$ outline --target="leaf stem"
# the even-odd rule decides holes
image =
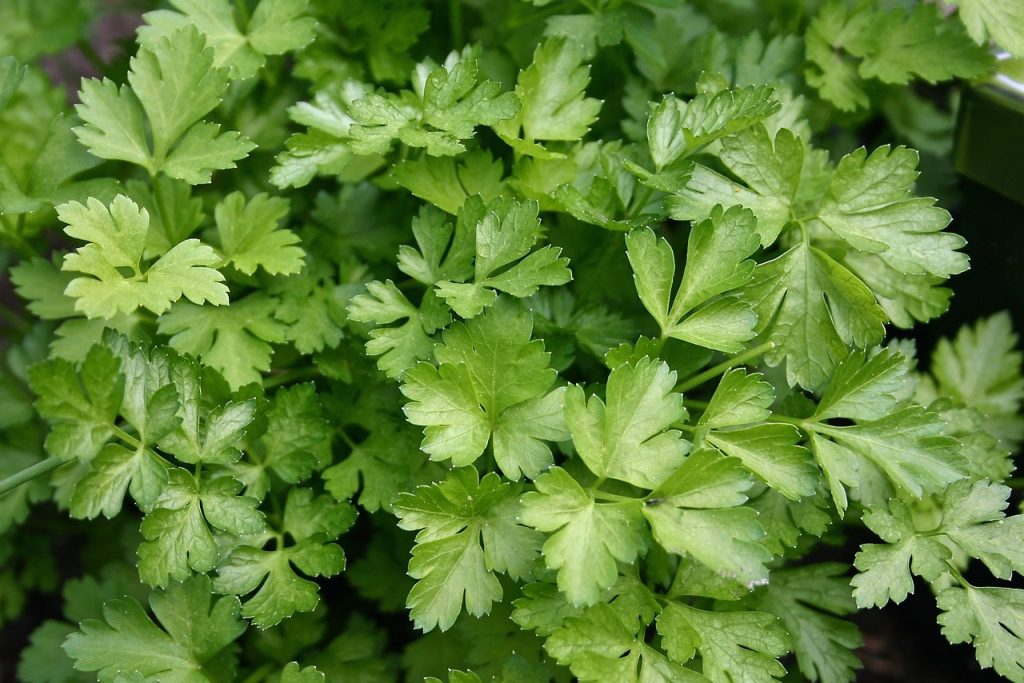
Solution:
[[[618,494],[597,490],[593,490],[594,499],[612,502],[638,502],[644,500],[644,498],[635,498]]]
[[[457,48],[461,48],[464,44],[463,8],[461,0],[449,0],[449,23],[452,45]]]
[[[267,377],[263,380],[264,389],[269,389],[293,382],[305,379],[313,379],[320,376],[320,371],[313,365],[287,370],[278,374]]]
[[[52,456],[44,460],[34,464],[11,475],[1,480],[0,481],[0,496],[5,494],[27,482],[44,475],[74,460],[73,458],[66,458],[58,456]]]
[[[674,391],[683,393],[716,377],[732,368],[746,363],[760,356],[774,348],[774,342],[765,342],[726,360],[677,384]]]

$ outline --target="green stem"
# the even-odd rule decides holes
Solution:
[[[142,441],[128,433],[118,426],[115,425],[111,428],[115,436],[137,449],[144,449],[161,462],[168,467],[173,467],[173,464],[164,457],[152,449],[145,445]]]
[[[730,369],[759,357],[774,347],[774,342],[765,342],[720,363],[679,383],[675,388],[676,392],[683,393],[708,381],[724,373]]]
[[[688,399],[683,400],[684,407],[699,409],[703,410],[707,408],[711,404],[707,401],[686,398]]]
[[[250,14],[246,0],[237,0],[236,5],[240,21],[242,31],[246,33],[250,22]]]
[[[267,679],[277,666],[271,663],[265,663],[254,671],[241,682],[244,683],[258,683]]]
[[[0,480],[0,496],[38,477],[46,474],[74,460],[56,456],[52,456],[48,458]]]
[[[271,389],[286,384],[305,379],[312,379],[320,376],[319,370],[314,366],[304,366],[304,367],[288,370],[276,375],[270,376],[264,379],[263,383],[264,389]]]
[[[461,0],[449,0],[449,26],[453,46],[460,49],[464,44],[464,25],[462,4]]]
[[[595,490],[593,492],[594,499],[612,502],[637,502],[644,499],[640,499],[613,493]]]
[[[785,423],[794,425],[805,431],[810,431],[808,420],[788,416],[774,413],[768,418],[768,421],[773,422]]]

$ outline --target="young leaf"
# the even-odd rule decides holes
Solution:
[[[743,343],[753,337],[756,318],[749,306],[736,298],[722,295],[748,283],[754,268],[754,262],[747,259],[758,247],[756,223],[752,212],[736,207],[725,211],[715,206],[709,218],[695,225],[689,235],[686,267],[673,301],[671,296],[675,269],[675,254],[664,238],[658,241],[650,228],[633,231],[626,238],[627,250],[638,295],[661,329],[662,338],[670,337],[724,352],[737,352],[743,348]]]
[[[316,583],[299,575],[295,569],[310,577],[334,577],[346,567],[345,553],[333,541],[352,525],[356,515],[351,505],[335,502],[325,495],[316,496],[309,488],[291,488],[286,501],[282,524],[271,551],[251,545],[242,545],[234,549],[219,568],[213,586],[216,591],[242,596],[254,592],[244,604],[241,614],[263,629],[276,625],[297,612],[311,612],[319,603],[319,589]],[[290,545],[284,545],[285,534],[294,542]]]
[[[485,205],[479,197],[470,197],[460,211],[460,224],[465,224],[464,231],[475,231],[475,253],[473,283],[463,282],[469,277],[461,277],[457,281],[445,280],[437,283],[436,292],[462,318],[473,318],[496,301],[498,292],[504,292],[520,298],[531,296],[543,285],[554,286],[561,285],[571,280],[571,273],[568,268],[568,259],[560,257],[561,249],[548,245],[530,253],[534,243],[540,238],[541,230],[537,202],[497,199]],[[476,221],[475,228],[464,215],[472,216]]]
[[[203,35],[191,25],[175,30],[144,47],[132,59],[127,84],[119,87],[109,80],[83,80],[77,112],[85,124],[75,129],[80,142],[100,158],[123,160],[143,166],[152,176],[161,171],[192,184],[209,183],[212,171],[236,167],[235,163],[256,146],[237,132],[220,133],[219,125],[201,120],[219,104],[228,84],[227,72],[213,66],[213,50],[206,46]],[[146,135],[147,122],[152,136]]]
[[[547,567],[558,570],[558,586],[573,605],[591,605],[598,600],[602,591],[613,584],[618,575],[616,561],[632,563],[648,544],[640,510],[641,500],[619,503],[596,503],[590,492],[586,491],[562,468],[554,467],[536,479],[536,491],[526,493],[522,498],[523,508],[522,519],[525,524],[551,535],[542,548]]]
[[[312,17],[304,16],[309,0],[261,0],[255,8],[244,32],[237,26],[232,5],[226,0],[172,0],[171,5],[178,11],[158,10],[146,13],[143,17],[147,23],[139,29],[139,40],[145,45],[154,45],[160,38],[171,34],[175,29],[192,24],[204,34],[209,45],[214,51],[216,66],[230,68],[233,75],[239,78],[251,78],[264,64],[266,55],[277,55],[303,48],[313,40],[316,23]]]
[[[565,417],[575,445],[583,462],[597,477],[618,479],[647,489],[654,489],[682,462],[691,445],[675,430],[665,431],[685,414],[681,395],[674,393],[675,375],[666,364],[644,358],[633,364],[622,365],[612,370],[608,379],[605,402],[596,396],[587,397],[582,387],[570,386],[565,397]]]
[[[583,66],[583,49],[575,40],[553,37],[540,44],[535,50],[532,64],[520,73],[515,92],[521,104],[521,109],[514,119],[497,127],[499,134],[511,144],[522,134],[521,151],[534,154],[544,149],[532,143],[538,140],[580,140],[586,135],[591,125],[596,119],[602,103],[598,100],[585,97],[585,90],[590,80],[588,66]]]
[[[142,262],[149,229],[149,214],[125,196],[119,194],[108,207],[91,197],[85,205],[73,202],[59,206],[58,217],[67,224],[65,234],[89,243],[65,257],[62,269],[82,273],[68,284],[65,294],[75,299],[75,308],[90,317],[113,318],[118,312],[129,314],[141,307],[160,315],[182,296],[198,304],[224,305],[228,303],[228,291],[222,275],[212,267],[220,262],[213,249],[191,238],[176,245],[147,267]]]
[[[409,565],[409,574],[418,581],[410,593],[407,604],[417,627],[425,631],[438,627],[444,632],[451,627],[462,610],[464,598],[466,611],[477,618],[490,612],[492,603],[502,598],[502,588],[493,572],[507,572],[514,580],[531,576],[540,544],[539,534],[519,524],[518,487],[502,483],[494,472],[480,479],[472,467],[454,470],[442,483],[417,488],[414,493],[403,493],[394,504],[400,528],[419,531]]]
[[[511,303],[503,301],[478,318],[454,325],[443,333],[443,343],[433,349],[439,366],[422,363],[406,372],[401,390],[410,401],[404,408],[408,422],[425,427],[421,448],[435,460],[450,459],[455,466],[473,464],[491,442],[495,461],[507,477],[516,481],[523,475],[534,477],[552,463],[550,448],[543,441],[559,441],[567,437],[562,414],[563,388],[552,389],[557,374],[548,367],[549,356],[538,341],[531,341],[532,323],[529,315],[516,309]]]
[[[220,243],[225,259],[241,272],[251,276],[258,267],[272,275],[276,274],[287,275],[297,273],[303,268],[304,251],[298,246],[299,238],[294,232],[277,227],[281,220],[287,216],[289,204],[287,200],[260,193],[247,202],[241,192],[235,192],[226,196],[216,207],[215,215]]]

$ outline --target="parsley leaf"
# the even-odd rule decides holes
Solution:
[[[561,249],[548,245],[530,253],[533,245],[540,238],[541,226],[538,216],[539,206],[533,201],[521,202],[496,199],[485,206],[479,197],[470,197],[460,211],[460,223],[475,223],[475,227],[468,225],[463,229],[475,232],[475,251],[473,283],[464,282],[468,277],[460,277],[455,280],[444,280],[436,284],[437,294],[462,318],[472,318],[495,302],[498,292],[504,292],[520,298],[531,296],[543,285],[555,286],[564,284],[571,279],[567,258],[560,258]],[[469,232],[464,239],[468,240],[473,233]],[[450,253],[448,258],[454,260],[454,255]]]
[[[746,303],[734,297],[720,295],[748,283],[755,265],[748,258],[759,246],[753,213],[736,207],[724,212],[717,206],[708,218],[694,226],[689,235],[686,266],[674,300],[671,296],[675,269],[675,254],[665,239],[658,240],[650,229],[635,230],[626,237],[627,251],[640,300],[659,324],[663,338],[670,337],[724,352],[737,352],[743,348],[742,342],[753,338],[756,318]]]
[[[942,612],[937,618],[942,627],[942,632],[951,643],[971,643],[975,646],[977,660],[983,668],[993,667],[1000,674],[1012,680],[1018,680],[1024,673],[1024,651],[1021,634],[1024,630],[1021,615],[1024,611],[1024,590],[1005,588],[979,588],[969,586],[947,588],[937,596],[938,607]]]
[[[349,505],[335,502],[325,495],[316,496],[309,488],[292,488],[288,494],[281,527],[276,534],[268,534],[260,539],[260,545],[242,545],[234,549],[219,568],[213,587],[217,592],[244,595],[255,592],[243,605],[242,614],[261,628],[268,628],[297,612],[311,612],[320,601],[317,583],[298,575],[296,569],[307,576],[335,576],[345,568],[345,553],[333,541],[352,525],[356,511]],[[270,551],[259,547],[272,540],[275,546]],[[285,546],[285,534],[294,542]]]
[[[584,56],[582,46],[576,41],[561,37],[551,37],[536,47],[531,65],[519,73],[515,94],[522,106],[518,115],[509,121],[496,126],[496,130],[509,144],[525,154],[543,154],[544,150],[535,141],[565,140],[574,141],[583,138],[598,115],[601,105],[599,100],[585,97],[585,90],[590,80],[588,66],[582,66]]]
[[[543,441],[561,441],[567,436],[562,415],[563,389],[553,387],[557,373],[548,367],[549,357],[540,342],[531,341],[532,322],[529,316],[510,303],[502,302],[473,320],[453,325],[442,334],[443,343],[433,349],[439,366],[421,363],[405,373],[401,390],[410,401],[405,408],[406,419],[411,423],[425,427],[421,449],[435,460],[451,460],[456,467],[476,462],[490,442],[495,460],[508,479],[517,480],[524,474],[532,478],[552,463],[550,448]]]
[[[605,402],[593,395],[588,400],[582,387],[570,386],[565,397],[565,418],[580,457],[590,470],[599,477],[616,479],[649,489],[657,487],[682,461],[690,447],[677,430],[665,430],[686,414],[680,394],[674,393],[675,375],[666,364],[644,358],[633,364],[624,364],[612,370],[608,379]]]
[[[1024,524],[1024,515],[1003,518],[1010,489],[1000,485],[963,479],[951,485],[941,498],[942,519],[936,529],[922,529],[911,508],[899,500],[891,500],[887,508],[872,509],[864,518],[865,523],[885,541],[888,545],[870,544],[862,546],[855,563],[860,572],[852,581],[858,606],[882,606],[889,601],[902,602],[913,590],[911,572],[933,582],[948,571],[947,561],[952,557],[950,543],[970,556],[981,559],[997,578],[1009,578],[1012,572],[1024,573],[1024,554],[1010,541]]]
[[[203,35],[190,25],[173,31],[142,48],[132,59],[128,79],[131,86],[118,86],[110,80],[83,80],[77,112],[85,124],[75,129],[80,142],[100,158],[123,160],[142,166],[152,175],[161,172],[192,184],[209,183],[212,171],[231,168],[254,148],[254,144],[236,132],[221,133],[218,125],[202,119],[219,104],[228,84],[227,72],[213,66],[213,50],[205,46]],[[146,134],[147,122],[152,136]]]
[[[519,511],[518,486],[502,483],[496,474],[491,473],[480,479],[472,467],[455,470],[441,483],[402,494],[393,505],[402,529],[419,530],[409,565],[409,574],[418,581],[410,592],[407,604],[417,627],[425,631],[438,627],[443,631],[451,627],[462,609],[464,595],[466,611],[477,617],[489,613],[492,603],[501,599],[503,590],[493,572],[505,572],[517,580],[531,576],[540,543],[539,535],[518,523]]]
[[[958,14],[972,38],[979,43],[985,43],[989,39],[1018,57],[1024,55],[1024,10],[1011,0],[958,0],[957,4],[959,8]]]
[[[140,578],[149,585],[165,586],[171,581],[183,581],[193,572],[204,573],[216,567],[222,555],[212,531],[217,530],[240,536],[258,533],[263,530],[265,523],[263,514],[256,510],[258,503],[256,499],[238,495],[242,487],[241,483],[229,477],[197,479],[180,467],[168,472],[168,483],[142,522],[141,531],[145,539],[138,549]]]
[[[229,307],[215,308],[180,302],[160,317],[158,330],[163,334],[170,335],[169,344],[178,351],[200,357],[206,364],[222,373],[232,387],[236,388],[261,379],[260,373],[269,370],[273,349],[271,344],[281,344],[286,340],[285,326],[273,316],[278,302],[262,293],[255,293],[235,302]]]
[[[194,239],[188,239],[174,246],[153,263],[144,267],[142,261],[150,225],[148,213],[125,196],[119,194],[108,207],[91,197],[86,205],[76,202],[60,205],[57,216],[68,226],[63,230],[70,236],[89,243],[65,257],[62,269],[85,274],[70,281],[64,293],[75,299],[75,308],[90,317],[112,318],[118,313],[132,313],[141,306],[160,315],[183,296],[196,303],[228,304],[228,292],[223,275],[213,268],[220,260],[211,248]]]
[[[703,674],[712,681],[761,681],[780,678],[787,672],[777,659],[791,650],[791,641],[777,617],[771,614],[756,612],[715,612],[702,610],[673,601],[663,609],[657,620],[658,631],[662,634],[665,649],[674,660],[681,662],[688,661],[699,651]]]
[[[640,500],[618,503],[596,503],[591,492],[585,490],[563,469],[554,467],[536,479],[536,490],[524,494],[522,519],[525,524],[551,535],[542,547],[547,566],[558,571],[558,586],[573,605],[588,605],[596,602],[604,589],[612,585],[618,575],[616,561],[632,563],[648,544],[640,509],[642,505]]]
[[[127,672],[168,680],[207,680],[233,676],[237,668],[237,647],[232,644],[246,629],[239,617],[239,603],[236,597],[213,598],[209,578],[200,576],[151,595],[149,601],[156,623],[133,597],[111,600],[103,606],[103,619],[86,619],[80,626],[81,630],[68,636],[64,646],[79,670],[96,671],[101,681],[119,680]]]
[[[300,247],[294,246],[301,240],[293,231],[278,228],[278,223],[287,216],[289,204],[287,200],[262,194],[255,195],[247,202],[240,191],[228,195],[216,207],[215,214],[219,239],[224,258],[243,274],[252,275],[258,267],[270,274],[292,275],[302,270],[304,253]]]
[[[237,26],[232,5],[226,0],[173,0],[171,4],[178,11],[158,10],[146,13],[143,17],[147,25],[140,27],[139,38],[143,45],[152,45],[178,28],[192,24],[202,31],[214,53],[216,66],[230,68],[235,77],[248,78],[264,65],[266,55],[277,55],[303,48],[314,40],[315,19],[304,14],[308,7],[308,0],[261,0],[253,12],[244,32]]]

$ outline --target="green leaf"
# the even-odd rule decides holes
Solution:
[[[928,275],[944,279],[968,269],[968,255],[958,251],[965,243],[961,236],[942,231],[950,222],[949,212],[934,206],[934,199],[913,197],[912,191],[917,175],[918,153],[904,147],[891,148],[887,145],[878,148],[869,155],[863,147],[843,157],[832,177],[828,192],[819,212],[819,219],[850,246],[862,252],[877,253],[879,258],[896,271],[910,275]]]
[[[521,127],[523,141],[528,145],[523,151],[529,155],[532,151],[530,144],[538,140],[580,140],[586,135],[600,110],[601,101],[585,97],[585,90],[590,80],[589,67],[581,65],[584,58],[582,46],[574,40],[552,36],[536,47],[531,65],[519,73],[515,94],[522,106],[516,118],[497,127],[499,134],[508,142],[518,139]]]
[[[242,192],[235,192],[226,196],[216,207],[215,215],[220,243],[225,259],[241,272],[250,276],[259,268],[272,275],[277,274],[285,275],[297,273],[303,268],[304,251],[297,245],[300,241],[298,236],[290,230],[278,228],[280,221],[288,215],[288,200],[259,193],[247,202]]]
[[[585,490],[563,469],[554,467],[536,479],[536,490],[523,495],[522,522],[550,535],[542,548],[547,567],[558,571],[558,587],[573,605],[588,605],[597,602],[603,590],[611,586],[618,576],[617,562],[633,563],[649,544],[640,512],[641,500],[619,503],[596,503],[590,492]]]
[[[782,677],[787,671],[777,659],[791,650],[791,639],[775,615],[758,612],[715,612],[698,609],[676,602],[669,602],[662,611],[657,620],[658,631],[662,634],[665,649],[674,660],[684,662],[700,652],[703,675],[715,683],[771,681]]]
[[[856,625],[840,617],[856,612],[856,606],[846,574],[850,567],[840,563],[824,563],[773,571],[770,584],[759,590],[754,600],[756,609],[776,615],[791,636],[800,672],[811,680],[826,683],[847,683],[855,679],[855,670],[863,666],[854,651],[862,646],[863,641]]]
[[[818,423],[810,427],[816,434],[830,438],[835,445],[824,445],[820,439],[812,439],[812,446],[821,461],[823,452],[825,460],[836,459],[853,463],[853,472],[859,467],[851,457],[863,458],[878,467],[898,490],[904,491],[915,497],[921,497],[925,493],[941,491],[945,486],[965,476],[967,467],[957,441],[944,435],[944,424],[940,416],[915,405],[907,405],[877,420],[839,427]],[[850,467],[838,467],[831,483],[838,507],[845,496],[839,493],[835,480],[845,481],[844,472]],[[827,471],[831,468],[823,461],[823,466]]]
[[[950,542],[968,555],[981,560],[997,578],[1009,579],[1014,571],[1024,575],[1024,554],[1015,541],[1024,526],[1024,516],[1018,515],[1006,518],[1004,512],[1010,491],[1007,487],[983,481],[975,482],[964,479],[951,484],[940,500],[942,514],[941,521],[935,529],[919,529],[919,523],[906,505],[896,500],[891,501],[887,510],[877,509],[865,515],[864,522],[889,545],[868,544],[862,547],[855,563],[861,573],[853,579],[858,606],[883,605],[888,601],[901,602],[913,589],[910,571],[932,582],[948,570],[946,563],[951,557]]]
[[[775,343],[775,348],[765,354],[766,361],[773,366],[785,361],[787,379],[791,385],[818,387],[827,380],[837,363],[847,355],[850,346],[865,348],[881,342],[884,332],[885,312],[875,303],[873,293],[859,279],[821,250],[804,243],[792,248],[774,259],[755,267],[753,279],[739,295],[754,306],[759,322],[769,339]]]
[[[169,32],[140,49],[132,59],[128,79],[130,86],[119,87],[109,80],[83,80],[77,112],[85,124],[74,129],[80,141],[93,154],[102,158],[123,160],[143,166],[153,175],[161,171],[192,184],[209,183],[212,171],[231,168],[254,148],[254,144],[236,132],[219,133],[218,125],[201,120],[219,104],[228,84],[227,71],[213,66],[214,53],[206,44],[203,35],[191,25]]]
[[[822,96],[840,109],[849,111],[870,105],[864,79],[877,79],[885,83],[906,83],[917,77],[932,83],[957,78],[972,78],[991,68],[992,60],[986,50],[972,42],[958,24],[949,20],[936,8],[926,5],[916,5],[909,13],[901,8],[888,11],[867,4],[849,10],[842,2],[828,2],[808,27],[806,52],[810,65],[806,73],[808,83],[818,88]]]
[[[673,301],[671,297],[675,270],[675,254],[665,239],[657,240],[650,228],[633,231],[626,238],[627,250],[638,294],[645,307],[660,325],[662,338],[669,337],[725,352],[741,351],[745,342],[753,337],[756,318],[747,305],[733,297],[718,298],[723,294],[745,285],[750,279],[755,264],[747,258],[758,248],[756,222],[751,212],[738,207],[725,211],[715,206],[709,218],[695,225],[689,235],[686,267]]]
[[[53,426],[46,439],[46,448],[51,454],[88,460],[96,456],[113,435],[115,423],[123,397],[124,378],[120,371],[120,363],[106,347],[93,346],[76,372],[74,364],[62,359],[49,359],[32,367],[29,375],[33,391],[39,396],[35,409]]]
[[[430,360],[433,356],[434,341],[431,335],[451,321],[451,315],[443,302],[430,291],[425,293],[420,308],[415,307],[390,279],[385,282],[375,281],[366,284],[367,293],[353,296],[349,306],[349,318],[356,321],[377,323],[380,327],[370,330],[366,350],[368,355],[379,356],[378,367],[390,378],[398,378],[415,366],[418,361]],[[401,326],[383,327],[402,319],[407,319]]]
[[[75,308],[90,317],[113,318],[118,312],[129,314],[141,307],[160,315],[182,296],[198,304],[209,302],[215,305],[228,304],[228,291],[222,275],[211,267],[220,263],[213,249],[191,238],[174,246],[148,267],[142,263],[149,227],[149,214],[125,196],[119,194],[108,207],[91,197],[86,205],[76,202],[60,205],[57,216],[66,223],[65,234],[89,243],[64,257],[62,269],[82,273],[68,284],[64,293],[75,299]]]
[[[666,364],[645,357],[633,364],[620,365],[610,372],[604,402],[597,396],[587,397],[582,387],[570,386],[565,397],[565,417],[580,458],[597,477],[617,479],[648,489],[654,489],[681,464],[690,447],[677,430],[667,430],[671,425],[686,415],[681,395],[673,392],[676,377]]]
[[[160,317],[158,330],[163,334],[170,335],[169,344],[178,351],[199,357],[206,364],[218,370],[234,389],[249,383],[262,381],[261,373],[269,370],[273,349],[271,345],[285,342],[285,326],[273,317],[278,302],[262,293],[254,293],[223,308],[199,306],[182,302]]]
[[[690,101],[683,101],[671,95],[666,96],[653,110],[647,123],[646,133],[652,160],[657,173],[681,160],[697,153],[719,138],[736,133],[761,121],[779,110],[780,105],[773,97],[774,88],[762,85],[734,90],[725,90],[715,93],[700,93]]]
[[[1024,395],[1024,379],[1021,375],[1022,354],[1016,350],[1018,337],[1012,330],[1009,316],[1003,312],[960,329],[954,341],[941,339],[931,357],[931,373],[936,381],[933,387],[929,381],[928,392],[949,397],[976,409],[985,416],[984,428],[1002,441],[1012,446],[1024,438],[1024,423],[1019,416],[1020,408]]]
[[[287,324],[286,339],[293,344],[300,353],[309,354],[338,346],[345,334],[345,325],[349,318],[344,307],[352,297],[354,285],[338,282],[337,271],[324,261],[312,259],[308,256],[300,274],[276,280],[268,289],[269,293],[277,298],[279,303],[274,313],[275,318]]]
[[[409,595],[407,605],[417,628],[427,632],[438,626],[443,632],[451,627],[462,610],[464,600],[466,611],[476,617],[489,613],[494,602],[502,599],[502,588],[493,572],[507,572],[514,580],[531,577],[540,546],[540,535],[519,523],[520,509],[517,486],[504,483],[493,472],[480,479],[472,467],[452,471],[442,483],[419,487],[412,493],[403,493],[395,502],[393,507],[401,528],[419,531],[409,564],[409,575],[418,580]]]
[[[685,185],[668,199],[670,214],[673,218],[685,220],[700,220],[709,216],[715,205],[730,207],[738,204],[751,210],[757,218],[757,227],[763,247],[772,244],[787,223],[795,218],[794,211],[806,153],[804,143],[792,132],[782,127],[776,134],[773,141],[764,125],[754,125],[740,133],[723,139],[719,157],[728,170],[742,180],[742,185],[702,165],[695,165]]]
[[[489,152],[481,150],[475,150],[456,159],[450,157],[438,158],[426,156],[401,162],[393,167],[391,175],[397,183],[414,195],[423,199],[451,214],[456,214],[467,198],[479,194],[486,202],[495,198],[502,192],[504,167],[500,160],[493,159]]]
[[[349,505],[335,502],[326,495],[316,496],[309,488],[290,488],[285,505],[283,521],[273,549],[267,550],[251,545],[242,545],[234,549],[219,568],[213,587],[218,592],[242,596],[253,593],[244,604],[241,614],[263,629],[273,626],[297,612],[311,612],[319,602],[319,588],[316,583],[299,575],[296,570],[309,577],[333,577],[345,569],[346,559],[341,547],[332,542],[355,521],[355,510]],[[291,545],[284,545],[285,533],[294,541]]]
[[[970,586],[947,588],[937,596],[938,608],[943,611],[938,617],[942,632],[952,644],[969,643],[974,645],[978,662],[983,669],[993,667],[995,671],[1011,680],[1021,680],[1024,675],[1024,649],[1021,635],[1024,631],[1024,590],[1005,588],[977,588]]]
[[[561,249],[550,245],[545,246],[531,253],[532,246],[540,239],[541,229],[538,204],[532,201],[520,202],[515,200],[495,199],[484,207],[481,198],[471,197],[460,211],[460,223],[464,213],[478,219],[474,228],[466,224],[466,230],[475,230],[475,253],[473,283],[465,283],[466,277],[438,282],[436,286],[437,293],[461,318],[473,318],[494,303],[498,292],[504,292],[520,298],[531,296],[543,285],[558,286],[570,281],[572,276],[568,268],[568,259],[560,257]]]
[[[713,451],[699,450],[690,455],[679,469],[652,493],[651,497],[643,507],[643,514],[650,524],[655,539],[665,550],[680,555],[689,555],[712,570],[753,587],[767,581],[768,571],[765,565],[772,555],[758,542],[765,534],[757,520],[757,512],[743,504],[747,499],[745,492],[752,484],[748,474],[736,459],[722,457]]]
[[[248,78],[264,65],[266,55],[277,55],[303,48],[313,40],[316,23],[312,17],[303,16],[308,6],[308,0],[261,0],[253,12],[244,32],[237,25],[232,7],[228,0],[173,0],[171,4],[178,11],[156,10],[143,15],[147,25],[139,28],[139,39],[145,45],[152,45],[178,28],[190,24],[196,26],[206,37],[207,42],[214,52],[216,66],[231,69],[233,75],[239,78]]]
[[[576,617],[571,618],[548,638],[545,647],[549,654],[562,664],[567,664],[580,681],[593,682],[613,680],[625,683],[668,683],[672,682],[693,683],[708,680],[697,673],[670,660],[661,652],[645,642],[644,625],[635,614],[621,615],[609,604],[598,604]]]
[[[739,459],[745,467],[760,477],[771,487],[793,501],[815,493],[819,476],[818,469],[814,464],[807,449],[798,444],[802,434],[791,424],[763,424],[748,427],[723,430],[710,430],[705,437],[705,441],[727,455]]]
[[[120,675],[129,671],[163,681],[194,682],[234,677],[237,666],[237,647],[232,644],[246,629],[239,617],[239,601],[234,597],[213,598],[209,578],[200,576],[151,595],[150,604],[156,623],[133,597],[110,600],[103,606],[103,620],[88,619],[81,624],[80,631],[70,634],[64,647],[79,670],[96,671],[100,681],[122,680]]]
[[[238,536],[259,533],[265,526],[263,514],[256,510],[258,500],[238,495],[242,487],[239,482],[229,477],[197,480],[191,475],[178,467],[169,471],[169,482],[157,500],[154,509],[147,514],[141,525],[141,532],[145,540],[138,549],[140,578],[149,585],[165,586],[171,581],[183,581],[193,572],[206,573],[218,565],[221,553],[213,535],[213,528]]]
[[[972,38],[979,43],[984,44],[990,40],[1018,57],[1024,56],[1024,9],[1011,0],[960,0],[956,3],[959,7],[958,16],[963,22]]]
[[[557,373],[548,367],[549,357],[539,341],[531,341],[532,323],[529,314],[521,311],[508,302],[501,302],[473,320],[454,325],[443,332],[443,343],[433,348],[439,366],[421,363],[405,373],[401,390],[409,400],[404,409],[409,423],[425,427],[421,449],[434,460],[451,460],[456,467],[474,463],[491,442],[495,461],[508,478],[516,481],[523,475],[533,478],[552,463],[551,451],[545,441],[560,441],[567,437],[562,414],[563,389],[552,389]]]
[[[814,414],[815,419],[844,418],[865,421],[881,419],[892,413],[902,401],[911,382],[909,359],[899,351],[889,350],[879,350],[873,354],[866,351],[855,351],[836,367],[825,391],[822,395]]]
[[[771,407],[775,400],[774,388],[767,382],[763,381],[763,374],[749,374],[742,368],[733,368],[723,375],[710,401],[698,421],[698,425],[711,429],[757,423],[766,420],[771,414]]]

